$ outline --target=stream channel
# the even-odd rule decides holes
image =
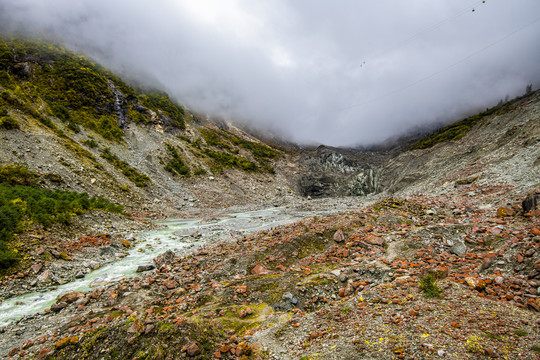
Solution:
[[[77,291],[85,292],[114,281],[118,281],[125,277],[133,277],[137,275],[136,271],[139,265],[152,264],[152,259],[169,249],[173,250],[178,256],[193,250],[207,243],[241,237],[246,234],[294,222],[301,218],[300,214],[291,214],[283,208],[270,208],[262,210],[229,214],[222,217],[207,219],[170,219],[158,222],[162,227],[137,235],[142,241],[136,243],[127,256],[117,260],[89,273],[83,278],[51,288],[44,292],[34,292],[7,299],[0,304],[0,328],[11,322],[43,311],[55,303],[58,296],[68,292]]]

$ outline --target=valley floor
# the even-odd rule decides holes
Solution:
[[[420,194],[397,198],[355,198],[300,201],[290,204],[288,210],[304,210],[303,219],[296,223],[251,234],[235,241],[213,243],[180,257],[165,253],[153,261],[158,269],[135,278],[107,285],[90,293],[72,293],[60,298],[51,310],[9,325],[0,331],[0,350],[7,358],[109,359],[367,359],[482,358],[537,359],[540,352],[540,217],[538,211],[523,212],[520,205],[526,194],[509,185],[477,185],[473,183],[450,187],[435,196]]]

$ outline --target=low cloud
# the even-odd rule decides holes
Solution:
[[[291,1],[203,0],[192,1],[100,0],[0,0],[0,26],[3,31],[26,32],[35,36],[55,37],[69,47],[88,55],[117,72],[131,78],[161,86],[180,102],[193,109],[285,135],[297,142],[348,146],[373,144],[414,128],[447,122],[495,104],[502,98],[522,94],[528,84],[540,85],[540,3],[536,0],[499,0],[473,1],[413,0],[405,2],[382,0],[377,2],[304,0]]]

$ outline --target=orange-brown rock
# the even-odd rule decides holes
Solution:
[[[251,273],[254,275],[265,275],[269,273],[269,271],[261,265],[260,264],[256,264],[251,270]]]

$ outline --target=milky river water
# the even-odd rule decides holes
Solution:
[[[25,316],[32,315],[45,310],[55,303],[58,296],[73,291],[88,291],[113,281],[117,281],[125,277],[133,277],[137,275],[136,270],[139,265],[151,264],[153,258],[169,249],[173,250],[179,255],[203,244],[209,241],[237,238],[245,234],[267,229],[299,220],[296,216],[286,214],[283,208],[271,208],[262,210],[230,214],[223,217],[208,219],[170,219],[158,222],[164,227],[139,234],[138,238],[144,241],[136,243],[127,256],[91,272],[84,277],[52,288],[44,292],[35,292],[7,299],[0,304],[0,327],[4,326]],[[197,236],[191,236],[196,232]]]

